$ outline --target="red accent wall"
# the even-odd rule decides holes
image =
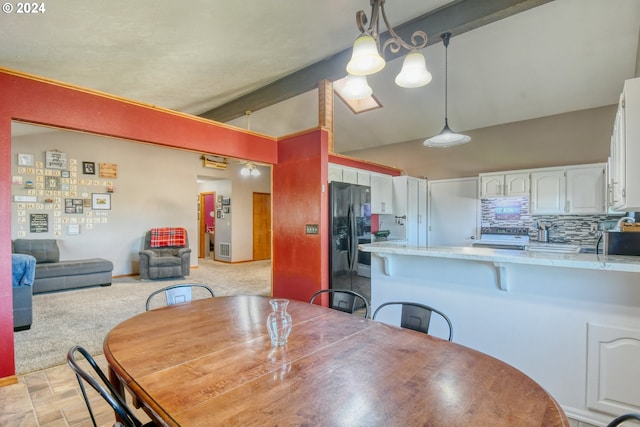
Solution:
[[[308,133],[296,135],[278,142],[278,153],[279,163],[274,166],[272,186],[273,221],[273,251],[272,260],[274,296],[304,301],[308,301],[316,290],[328,289],[328,190],[327,186],[328,174],[327,159],[328,136],[326,131],[318,129]],[[306,234],[306,224],[319,224],[319,234]]]
[[[15,374],[10,250],[11,228],[11,123],[12,119],[109,136],[206,153],[240,158],[273,164],[277,163],[278,147],[276,139],[235,128],[200,118],[170,111],[104,94],[30,76],[0,68],[0,378],[9,377]],[[280,238],[287,240],[286,235],[274,236],[274,245]]]

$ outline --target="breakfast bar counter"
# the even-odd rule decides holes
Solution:
[[[408,246],[401,242],[377,242],[360,245],[360,250],[371,253],[371,305],[373,310],[386,301],[415,301],[430,305],[445,312],[453,323],[454,341],[491,355],[520,369],[548,390],[560,404],[570,418],[596,425],[603,425],[617,414],[640,411],[640,393],[629,378],[640,378],[640,365],[636,364],[640,343],[640,257],[569,253],[557,253],[464,247],[424,247]],[[379,319],[393,324],[396,318]],[[434,334],[438,334],[438,324],[434,324]]]

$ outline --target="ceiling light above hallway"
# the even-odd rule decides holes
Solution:
[[[427,37],[424,31],[416,31],[412,34],[410,43],[404,41],[393,29],[388,20],[384,7],[385,0],[370,0],[371,6],[371,21],[367,27],[368,20],[365,12],[361,10],[357,12],[356,17],[357,26],[361,32],[360,36],[355,40],[351,59],[347,65],[346,69],[350,76],[366,76],[376,73],[385,67],[386,62],[383,55],[387,46],[392,53],[396,53],[403,49],[409,50],[409,54],[405,57],[402,68],[395,81],[400,87],[413,88],[420,87],[429,83],[432,77],[427,69],[424,55],[417,50],[424,48],[427,44]],[[389,37],[380,47],[379,21],[381,16],[388,30]],[[356,96],[361,96],[365,91],[359,91]],[[366,86],[366,77],[363,82]]]
[[[248,162],[243,167],[241,170],[241,175],[244,176],[251,176],[255,177],[260,176],[261,173],[254,163]]]

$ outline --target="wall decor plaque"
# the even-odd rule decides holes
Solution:
[[[67,169],[67,154],[57,150],[52,151],[45,151],[45,167],[48,169]]]
[[[48,214],[42,213],[34,213],[30,215],[30,232],[35,233],[44,233],[48,232]]]
[[[113,163],[99,163],[99,176],[102,178],[117,178],[117,164]]]

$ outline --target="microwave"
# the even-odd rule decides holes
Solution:
[[[629,255],[640,256],[640,232],[631,232],[609,231],[604,233],[603,240],[603,251],[605,255]]]

